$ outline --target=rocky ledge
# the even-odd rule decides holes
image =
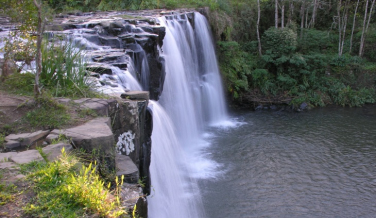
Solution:
[[[42,151],[46,154],[49,161],[54,161],[59,157],[63,148],[68,152],[74,149],[82,149],[88,152],[98,152],[100,157],[105,159],[107,165],[111,170],[115,170],[118,177],[124,176],[124,183],[122,189],[121,196],[123,200],[123,205],[131,211],[136,203],[137,205],[137,213],[147,215],[147,205],[145,195],[149,193],[150,187],[150,183],[145,179],[145,187],[142,189],[138,183],[142,178],[149,178],[150,153],[151,145],[150,137],[151,135],[151,116],[147,109],[149,92],[131,92],[126,95],[133,98],[117,99],[101,99],[89,98],[74,100],[62,98],[57,99],[60,103],[67,104],[77,104],[82,108],[93,110],[100,116],[80,125],[70,128],[31,132],[32,133],[11,134],[5,137],[4,153],[0,153],[0,169],[6,169],[10,172],[14,172],[9,180],[23,179],[24,175],[20,174],[19,165],[35,161],[44,161],[39,151],[35,149],[36,145],[42,147]],[[59,141],[65,139],[62,143]]]

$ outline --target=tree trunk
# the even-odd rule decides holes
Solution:
[[[294,6],[293,1],[290,0],[289,5],[289,12],[287,24],[288,25],[292,23],[292,19],[294,12]]]
[[[275,28],[278,28],[278,0],[275,0]]]
[[[364,36],[362,33],[363,38],[362,36],[363,39],[361,43],[362,48],[361,50],[360,57],[362,57],[364,52],[364,44],[366,36],[368,31],[369,25],[371,18],[374,5],[375,1],[376,0],[373,0],[372,3],[369,13],[369,15],[365,31]],[[367,2],[368,4],[368,1]]]
[[[38,16],[37,35],[37,39],[36,58],[36,69],[35,78],[34,91],[34,95],[36,99],[38,98],[41,92],[40,91],[39,77],[42,70],[42,59],[41,48],[43,33],[43,29],[42,12],[41,3],[39,4],[38,5],[37,0],[33,0],[34,5],[37,7],[38,12]]]
[[[283,0],[282,0],[281,15],[281,27],[283,30],[284,26],[284,18],[285,6]]]
[[[259,29],[260,17],[261,13],[260,6],[260,0],[257,0],[258,13],[257,26],[257,31],[258,45],[259,55],[262,56],[262,49],[260,36]]]
[[[316,16],[317,10],[318,5],[317,0],[314,0],[313,10],[312,14],[311,23],[311,27],[314,28]]]
[[[342,31],[341,15],[340,10],[341,10],[342,2],[343,1],[339,0],[339,2],[337,6],[337,10],[338,24],[339,37],[338,52],[339,56],[343,55],[342,54],[341,49]]]
[[[363,53],[364,36],[365,32],[366,24],[367,17],[368,7],[368,3],[369,1],[367,0],[366,3],[364,16],[363,25],[361,38],[359,52],[359,57],[361,57]]]
[[[340,51],[339,55],[340,57],[343,53],[343,51],[345,39],[347,24],[348,13],[349,5],[349,0],[346,0],[345,6],[344,7],[344,11],[341,20],[341,24],[342,34],[341,32],[342,37],[340,41],[341,42],[340,47]]]
[[[300,29],[301,27],[300,32],[300,39],[302,39],[304,26],[305,8],[305,1],[303,1],[301,6],[300,13],[301,18],[301,22]]]
[[[309,11],[309,7],[306,8],[305,22],[305,28],[308,28],[308,19]]]
[[[357,3],[354,14],[354,17],[353,22],[351,35],[350,40],[350,47],[349,52],[351,55],[352,49],[352,47],[353,35],[356,23],[356,16],[359,4],[359,1],[361,0],[358,0]]]

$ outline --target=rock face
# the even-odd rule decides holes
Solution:
[[[144,15],[121,12],[97,12],[57,17],[51,25],[45,27],[50,35],[70,36],[74,42],[82,47],[86,48],[86,56],[90,58],[86,70],[97,73],[92,75],[114,75],[120,78],[119,71],[115,73],[112,67],[116,67],[123,71],[129,71],[135,79],[139,81],[144,89],[150,92],[150,98],[157,101],[162,92],[165,75],[164,64],[164,59],[160,56],[158,47],[162,47],[163,39],[166,33],[165,27],[160,26],[155,13],[146,14]],[[101,76],[99,83],[103,86],[127,90],[131,90],[129,86],[129,81],[122,81],[121,79],[116,83],[106,81],[110,77]],[[138,16],[144,16],[142,19]]]

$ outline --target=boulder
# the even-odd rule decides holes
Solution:
[[[122,154],[117,154],[115,158],[116,166],[116,175],[120,177],[120,176],[124,176],[124,180],[122,181],[129,183],[137,183],[138,181],[139,176],[139,172],[137,167],[133,162],[129,156],[121,155]]]
[[[52,132],[55,134],[62,134],[71,140],[75,148],[81,148],[89,152],[95,151],[99,151],[101,153],[106,156],[110,156],[114,157],[114,149],[115,141],[110,127],[111,123],[109,117],[100,117],[92,120],[82,125],[64,130],[53,130]]]

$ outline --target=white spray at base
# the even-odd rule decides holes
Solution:
[[[151,159],[150,174],[151,172],[152,194],[148,197],[149,207],[149,218],[165,218],[169,217],[186,218],[201,218],[205,217],[199,189],[195,178],[208,178],[217,168],[216,163],[207,158],[202,149],[210,145],[202,136],[206,126],[225,125],[228,120],[222,86],[213,44],[206,19],[200,13],[194,13],[194,29],[185,15],[168,16],[160,19],[160,24],[166,27],[166,34],[161,50],[165,60],[166,75],[163,92],[160,98],[160,106],[155,102],[151,102],[153,113],[153,125]]]

